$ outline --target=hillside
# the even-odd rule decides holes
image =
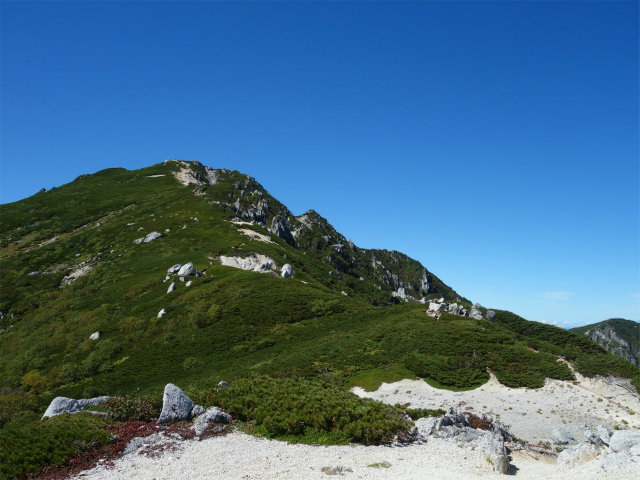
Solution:
[[[635,365],[640,365],[640,323],[619,318],[613,318],[597,323],[571,329],[573,332],[584,335],[600,345],[612,354],[622,357]]]
[[[504,385],[540,387],[546,378],[573,379],[572,372],[557,356],[572,360],[580,373],[590,376],[612,372],[629,377],[638,376],[639,368],[614,356],[582,336],[555,327],[527,321],[512,313],[496,310],[495,322],[442,312],[439,319],[426,315],[424,302],[440,298],[471,309],[471,301],[458,294],[424,266],[400,252],[358,248],[314,210],[295,216],[252,177],[230,170],[208,168],[199,163],[173,160],[135,171],[116,168],[82,176],[68,184],[1,207],[0,234],[0,387],[21,406],[35,398],[40,409],[54,396],[84,397],[140,391],[158,393],[167,382],[201,387],[254,372],[280,376],[320,376],[342,386],[369,374],[378,379],[390,374],[396,378],[420,376],[449,388],[469,388],[487,381],[489,368]],[[168,273],[175,265],[194,264],[191,274]],[[281,276],[284,265],[292,266],[292,278]]]

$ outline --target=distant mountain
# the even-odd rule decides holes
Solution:
[[[601,322],[571,329],[574,333],[583,334],[600,345],[612,354],[622,357],[635,365],[640,365],[640,323],[630,320],[618,318],[613,318]]]
[[[555,327],[532,322],[496,308],[493,315],[456,292],[423,264],[397,251],[359,248],[314,210],[296,216],[252,177],[233,170],[209,168],[198,162],[171,160],[138,170],[110,168],[14,203],[0,205],[0,391],[5,397],[36,398],[43,404],[57,394],[74,398],[139,391],[156,392],[169,383],[197,386],[257,373],[285,376],[322,376],[342,385],[355,373],[401,367],[402,375],[427,377],[442,385],[459,388],[475,386],[487,380],[491,370],[504,385],[540,387],[546,378],[572,379],[573,373],[558,357],[571,360],[578,371],[588,376],[610,372],[640,379],[640,369],[610,354],[585,337]],[[427,315],[425,303],[433,302],[439,313],[434,317]],[[449,313],[471,311],[473,317]]]

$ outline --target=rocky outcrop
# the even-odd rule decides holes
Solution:
[[[636,365],[640,366],[640,349],[637,345],[633,345],[625,339],[615,330],[615,326],[605,322],[585,332],[585,336],[599,344],[608,351],[613,354],[619,356]],[[635,339],[636,343],[640,343],[636,337]]]
[[[262,273],[271,271],[275,265],[275,261],[269,257],[261,254],[254,254],[256,255],[249,256],[245,258],[220,256],[219,260],[222,265],[229,266],[245,270],[251,270]]]
[[[93,398],[77,400],[65,397],[57,397],[52,401],[42,417],[42,419],[55,416],[64,413],[76,413],[82,411],[85,407],[98,405],[100,403],[108,400],[112,397],[106,396],[101,396]]]
[[[502,427],[498,424],[489,420],[487,416],[483,414],[476,419],[483,429],[475,428],[470,415],[450,406],[447,413],[439,418],[430,417],[416,420],[414,434],[418,438],[425,438],[432,436],[439,438],[451,439],[459,444],[466,444],[471,448],[482,452],[493,466],[495,472],[505,474],[510,470],[509,458],[504,443],[506,441],[513,441],[513,437]]]

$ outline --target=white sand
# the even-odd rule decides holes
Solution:
[[[426,443],[401,446],[318,446],[296,445],[256,438],[239,432],[222,437],[176,443],[177,451],[165,453],[157,459],[138,454],[130,454],[117,461],[115,468],[108,470],[101,467],[85,473],[84,478],[112,480],[121,479],[319,479],[328,478],[321,468],[342,465],[353,471],[344,473],[344,478],[456,480],[474,478],[504,478],[492,470],[484,455],[452,440],[429,438]],[[592,425],[603,424],[607,426],[639,427],[640,407],[624,397],[615,397],[620,406],[608,399],[620,392],[609,389],[601,382],[579,379],[578,384],[549,380],[543,388],[534,390],[505,388],[492,378],[487,384],[476,390],[457,393],[435,389],[420,380],[404,380],[391,384],[384,384],[375,392],[368,393],[356,388],[358,395],[379,399],[389,404],[410,402],[412,407],[437,408],[466,403],[463,407],[486,413],[511,426],[512,433],[531,443],[550,439],[551,431],[560,425],[571,432],[579,442],[583,439],[581,427],[585,422]],[[611,472],[604,471],[598,458],[569,470],[559,470],[554,460],[525,452],[511,452],[511,475],[524,480],[628,480],[640,478],[640,468],[638,464]],[[373,468],[368,465],[387,461],[390,468]],[[632,416],[625,407],[639,412]]]

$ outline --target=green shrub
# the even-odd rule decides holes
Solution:
[[[295,440],[299,442],[343,444],[354,442],[366,444],[378,444],[391,441],[396,434],[408,431],[411,424],[402,418],[403,410],[368,399],[362,399],[351,393],[331,386],[322,382],[288,378],[278,379],[265,376],[254,376],[249,378],[236,380],[229,388],[212,389],[206,396],[205,403],[219,406],[241,421],[251,422],[255,433],[269,437]]]
[[[60,466],[76,454],[98,444],[103,444],[109,441],[110,433],[100,427],[106,426],[104,420],[94,415],[88,414],[62,414],[41,422],[37,421],[21,427],[6,427],[0,431],[0,478],[23,478],[27,475],[40,472],[45,466],[53,465]]]
[[[142,421],[147,422],[159,417],[162,407],[162,402],[154,397],[148,396],[132,397],[134,396],[121,396],[111,398],[105,402],[106,407],[109,418],[113,421]]]

